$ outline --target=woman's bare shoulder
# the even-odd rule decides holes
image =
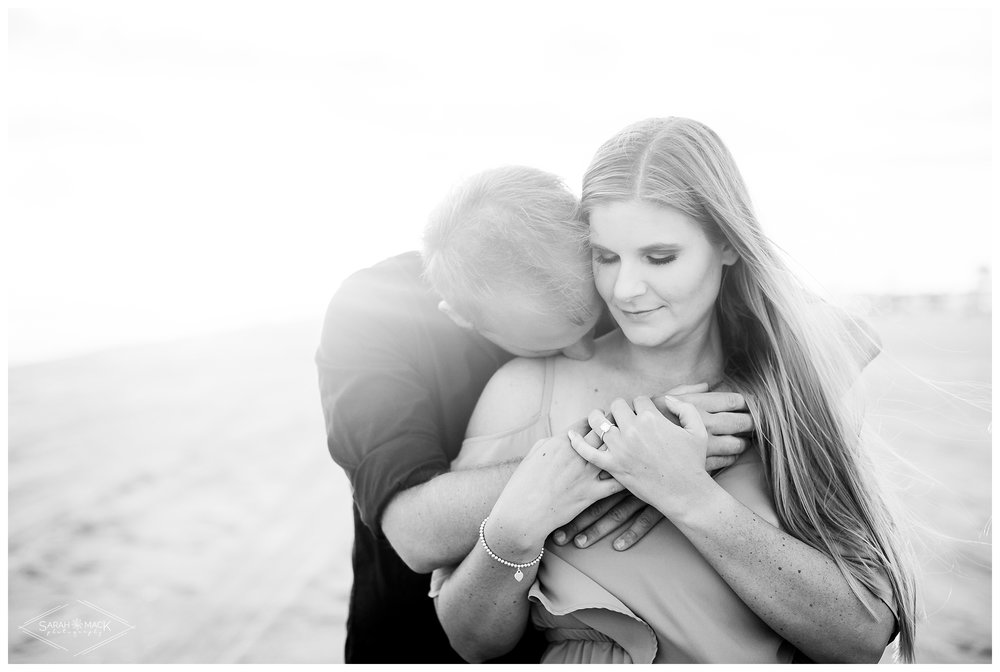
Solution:
[[[466,437],[483,436],[506,431],[522,426],[539,413],[543,397],[546,371],[546,359],[515,358],[500,368],[490,379],[479,398],[466,432]]]

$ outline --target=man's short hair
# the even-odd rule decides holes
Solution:
[[[559,177],[530,167],[510,166],[485,171],[470,178],[456,188],[431,216],[424,233],[424,273],[429,282],[456,311],[477,326],[484,321],[484,312],[498,295],[523,297],[526,305],[548,314],[560,313],[575,324],[583,324],[595,311],[592,273],[587,242],[588,226],[581,220],[578,201]]]

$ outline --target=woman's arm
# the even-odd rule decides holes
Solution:
[[[766,522],[725,490],[704,471],[706,431],[692,406],[671,399],[667,405],[681,420],[680,428],[665,420],[648,398],[635,399],[635,413],[622,399],[611,404],[617,426],[604,435],[607,451],[598,451],[576,438],[572,446],[594,465],[608,471],[628,489],[660,510],[690,541],[738,595],[772,629],[816,662],[878,662],[893,630],[893,616],[886,605],[866,591],[868,608],[856,596],[831,558]]]
[[[565,435],[538,441],[515,471],[490,514],[483,531],[485,541],[492,553],[512,563],[526,564],[538,557],[550,532],[570,520],[593,502],[621,491],[622,487],[615,479],[600,478],[601,470],[580,458]],[[520,570],[521,578],[515,576],[515,569],[496,560],[480,543],[465,559],[443,586],[435,602],[438,616],[454,649],[469,662],[481,662],[506,653],[519,641],[527,622],[528,606],[527,593],[537,574],[538,563]],[[599,444],[596,434],[589,433],[591,445]]]
[[[453,649],[469,663],[478,663],[498,657],[512,650],[522,636],[527,623],[529,608],[527,593],[536,576],[539,564],[523,568],[521,582],[514,579],[514,570],[494,560],[479,544],[474,548],[442,586],[434,602],[438,616]],[[545,539],[506,527],[503,514],[498,512],[488,519],[483,533],[493,553],[511,562],[530,563],[541,551]]]
[[[877,663],[884,652],[894,629],[894,616],[886,605],[863,588],[870,613],[854,593],[841,572],[828,556],[771,525],[713,481],[707,484],[700,500],[692,500],[686,512],[670,517],[672,521],[748,606],[776,632],[817,663]]]

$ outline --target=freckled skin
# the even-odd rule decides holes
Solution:
[[[737,502],[724,500],[727,506],[701,509],[720,513],[715,521],[706,521],[697,511],[687,518],[679,517],[677,522],[682,531],[688,530],[694,543],[712,554],[705,556],[730,586],[743,579],[741,597],[766,623],[816,662],[874,662],[882,652],[876,648],[888,640],[892,619],[883,604],[883,613],[873,618],[866,613],[864,603],[856,599],[830,558],[807,546],[774,539],[775,529]],[[804,630],[800,625],[805,622],[812,623],[823,622],[822,633],[814,641],[803,638]],[[793,558],[774,557],[774,553],[760,552],[767,549],[795,548],[798,554]],[[793,567],[796,571],[786,574],[776,560],[792,561],[812,572]],[[730,558],[747,558],[757,556],[757,563],[726,563]],[[707,535],[700,529],[711,524],[717,525],[714,535]],[[742,574],[748,565],[755,568],[753,576]],[[737,542],[735,547],[722,545],[726,539]],[[863,637],[857,630],[858,623],[865,625]],[[811,618],[801,618],[807,608]]]

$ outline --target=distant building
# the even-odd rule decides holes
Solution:
[[[856,312],[864,314],[950,313],[963,312],[968,314],[985,315],[992,315],[992,281],[991,266],[985,265],[977,269],[973,285],[969,292],[949,293],[942,292],[900,293],[893,292],[852,296],[851,302],[862,308]]]
[[[970,296],[969,308],[971,312],[992,314],[992,287],[991,266],[984,265],[980,267],[977,272],[977,277],[976,286]]]

